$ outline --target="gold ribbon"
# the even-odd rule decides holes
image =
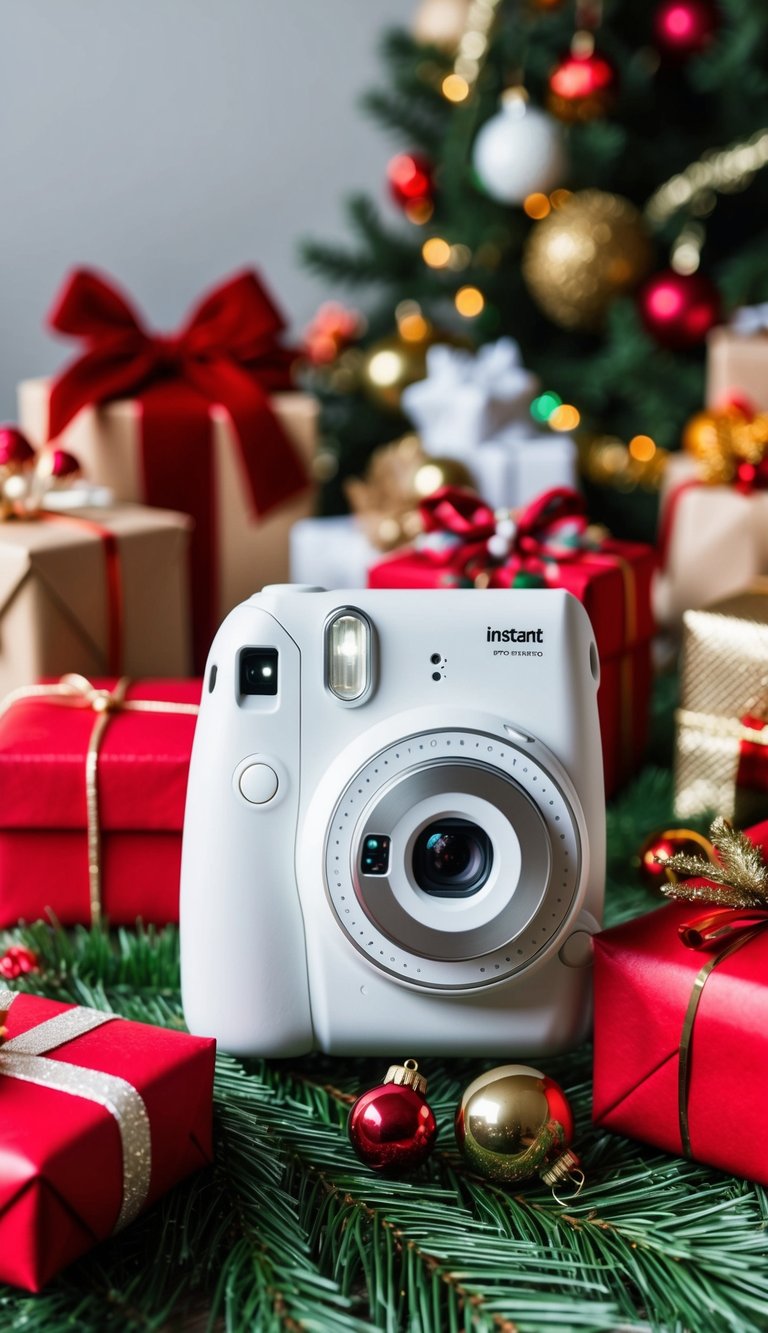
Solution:
[[[763,728],[751,727],[734,719],[680,708],[675,713],[677,725],[694,728],[715,737],[753,744],[768,746],[768,724]]]
[[[101,745],[112,715],[123,712],[144,712],[198,715],[199,705],[158,700],[130,700],[125,697],[131,679],[122,676],[112,691],[96,688],[84,675],[66,674],[57,684],[23,687],[10,693],[0,705],[0,716],[17,702],[38,698],[55,704],[91,709],[96,715],[87,748],[85,770],[90,914],[92,925],[99,925],[102,917],[102,891],[103,879],[98,781],[98,768]]]
[[[108,1022],[121,1021],[118,1016],[83,1007],[74,1007],[38,1024],[27,1032],[4,1042],[0,1048],[0,1077],[13,1078],[87,1099],[104,1107],[115,1119],[120,1137],[122,1157],[122,1199],[115,1230],[121,1229],[137,1216],[148,1196],[151,1174],[151,1126],[144,1101],[137,1089],[122,1077],[57,1060],[45,1059],[46,1053]],[[0,1010],[5,1014],[18,996],[14,993],[0,989]]]
[[[687,948],[702,949],[724,938],[726,942],[700,969],[696,976],[686,1010],[679,1046],[678,1081],[678,1119],[683,1152],[688,1157],[692,1156],[689,1116],[689,1101],[693,1029],[704,987],[714,969],[768,927],[768,912],[759,909],[743,912],[738,909],[727,910],[720,911],[684,924],[679,929],[680,938]]]

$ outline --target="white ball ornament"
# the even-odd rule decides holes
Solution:
[[[562,182],[566,167],[566,156],[560,126],[551,116],[530,104],[519,92],[504,95],[499,111],[485,123],[477,135],[473,150],[473,165],[480,184],[490,196],[503,203],[520,204],[533,192],[545,193]]]

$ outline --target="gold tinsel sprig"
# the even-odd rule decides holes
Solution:
[[[662,892],[669,897],[713,904],[730,908],[768,908],[768,864],[761,850],[743,833],[734,829],[727,819],[718,816],[711,825],[710,838],[719,858],[719,863],[711,862],[702,857],[679,852],[664,861],[665,868],[675,876],[686,877],[679,881],[675,879],[662,886]],[[687,881],[693,877],[700,877],[708,882],[694,885]]]

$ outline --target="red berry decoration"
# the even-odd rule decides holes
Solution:
[[[396,1175],[413,1171],[425,1161],[432,1151],[437,1131],[435,1117],[425,1097],[427,1083],[414,1060],[406,1060],[403,1064],[390,1067],[383,1083],[362,1094],[351,1107],[348,1123],[348,1132],[353,1149],[360,1160],[379,1173]]]
[[[708,0],[664,0],[654,14],[654,32],[657,46],[662,55],[671,59],[684,60],[705,50],[711,43],[719,27],[719,16],[716,6]]]
[[[24,434],[14,426],[6,424],[0,426],[0,467],[10,467],[19,468],[28,465],[35,458],[35,452]]]
[[[719,291],[711,279],[700,273],[680,274],[671,269],[658,273],[646,283],[638,295],[638,307],[645,326],[659,344],[674,350],[686,350],[700,345],[711,328],[721,321],[721,300]]]
[[[23,946],[10,946],[0,958],[0,976],[6,980],[14,980],[20,976],[40,971],[38,956],[33,951]]]
[[[547,105],[550,111],[563,122],[587,121],[601,117],[611,110],[617,91],[617,72],[611,61],[595,50],[592,34],[576,34],[570,51],[554,68],[549,75]]]
[[[433,167],[430,160],[423,154],[416,152],[407,152],[396,155],[389,163],[387,169],[387,178],[391,195],[395,202],[407,213],[415,206],[432,204],[434,197]]]
[[[659,890],[668,880],[665,864],[670,858],[678,853],[699,857],[703,854],[710,862],[715,860],[714,846],[707,838],[693,830],[681,828],[653,832],[643,843],[638,853],[636,865],[644,887],[653,890]]]

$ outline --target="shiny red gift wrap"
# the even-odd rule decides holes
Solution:
[[[122,1149],[117,1122],[108,1110],[85,1097],[3,1075],[0,1047],[0,1096],[4,1110],[0,1124],[0,1280],[34,1291],[40,1290],[56,1273],[113,1232],[122,1202]],[[116,1075],[133,1085],[144,1101],[151,1129],[151,1174],[146,1206],[150,1206],[176,1183],[211,1160],[212,1088],[216,1042],[135,1022],[115,1020],[48,1051],[44,1058]],[[20,994],[11,1006],[6,1023],[10,1039],[72,1007],[42,998]]]
[[[90,922],[85,764],[88,745],[97,715],[91,707],[74,706],[59,699],[40,697],[17,700],[0,719],[0,927],[52,913],[63,926]],[[189,762],[196,718],[179,712],[112,712],[99,751],[97,777],[100,813],[103,912],[112,924],[133,924],[137,917],[155,925],[178,921],[181,837]],[[201,693],[200,680],[142,680],[129,685],[125,699],[199,705]],[[97,689],[114,689],[115,679],[91,681]]]
[[[601,681],[598,694],[606,793],[609,797],[641,764],[646,746],[652,673],[651,638],[655,629],[651,607],[651,581],[655,566],[655,551],[644,544],[605,539],[596,546],[568,547],[558,543],[557,525],[580,518],[586,524],[581,496],[564,490],[547,493],[517,517],[518,534],[507,564],[491,562],[484,553],[489,532],[493,532],[494,514],[480,499],[448,488],[425,501],[422,508],[429,534],[446,533],[461,540],[458,546],[407,548],[381,560],[369,570],[368,580],[370,588],[443,588],[469,585],[479,568],[486,587],[511,587],[517,576],[533,575],[545,586],[569,590],[585,607],[591,619],[601,665]],[[558,501],[568,510],[563,517],[557,514]],[[553,499],[554,523],[546,505]]]
[[[678,902],[602,933],[595,940],[594,1092],[593,1113],[595,1123],[680,1156],[682,1149],[678,1080],[680,1047],[688,1005],[697,975],[712,954],[685,946],[677,929],[707,911],[707,903]],[[744,942],[740,948],[716,965],[706,981],[693,1023],[687,1112],[692,1158],[710,1166],[768,1185],[768,1137],[765,1131],[765,1107],[768,1100],[768,928]],[[768,821],[749,831],[751,839],[768,852]]]

